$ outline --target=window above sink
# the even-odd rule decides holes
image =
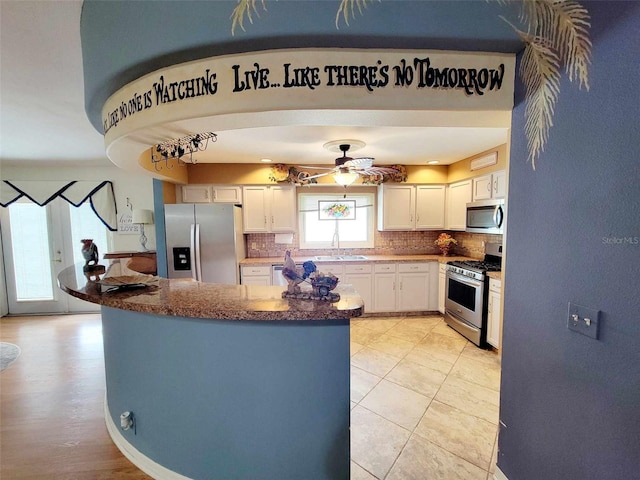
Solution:
[[[375,198],[373,193],[360,193],[336,194],[326,193],[322,194],[314,193],[309,193],[305,191],[298,194],[300,250],[308,249],[336,251],[335,255],[318,256],[313,258],[318,261],[345,260],[366,260],[360,256],[340,254],[341,249],[366,248],[374,248],[375,216],[374,206]],[[328,218],[322,211],[319,205],[332,202],[339,203],[353,202],[355,209],[351,208],[353,216],[348,219],[342,218]]]

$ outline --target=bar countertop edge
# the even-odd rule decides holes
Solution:
[[[340,294],[340,300],[335,302],[281,298],[285,287],[278,286],[229,285],[204,283],[188,279],[168,279],[154,276],[154,285],[137,288],[109,289],[99,282],[103,275],[92,272],[83,272],[83,264],[77,264],[63,269],[58,276],[58,282],[61,289],[72,296],[89,302],[124,310],[172,316],[226,320],[282,321],[309,320],[327,320],[360,317],[364,312],[363,300],[351,285],[338,285],[333,292]]]

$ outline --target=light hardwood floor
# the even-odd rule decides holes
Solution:
[[[100,315],[85,315],[17,317],[5,317],[0,320],[0,340],[20,345],[21,354],[17,361],[0,373],[0,474],[1,480],[26,479],[68,480],[105,479],[146,480],[150,478],[127,460],[113,444],[107,432],[104,419],[104,366]]]

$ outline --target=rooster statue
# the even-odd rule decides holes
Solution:
[[[301,291],[299,284],[306,280],[316,269],[315,263],[309,261],[304,263],[302,269],[299,269],[291,257],[290,251],[286,250],[282,273],[283,277],[287,280],[288,285],[287,292],[293,294]]]

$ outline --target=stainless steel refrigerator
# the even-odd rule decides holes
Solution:
[[[245,239],[242,230],[242,218],[241,207],[231,204],[165,204],[165,229],[166,237],[168,278],[190,278],[209,283],[240,284],[239,262],[246,257]]]

